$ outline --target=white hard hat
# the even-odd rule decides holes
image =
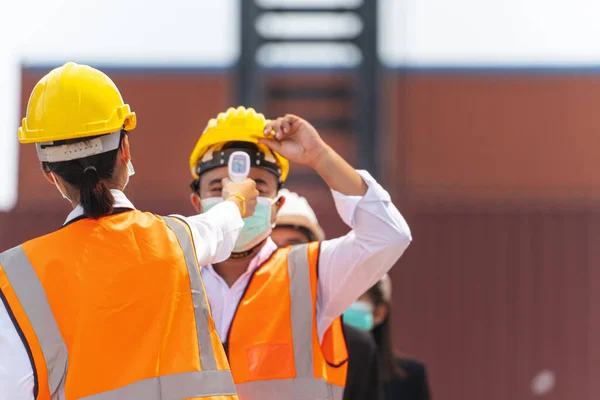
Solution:
[[[389,303],[391,302],[392,294],[392,283],[390,278],[388,274],[386,273],[381,279],[379,282],[380,287],[382,294],[382,295],[384,302]]]
[[[285,202],[278,212],[276,220],[276,225],[296,226],[304,228],[310,231],[316,240],[320,241],[325,239],[325,234],[318,222],[317,217],[305,198],[301,197],[297,194],[286,189],[281,189],[279,194],[285,197]]]

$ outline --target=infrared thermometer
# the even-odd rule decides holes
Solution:
[[[241,151],[233,152],[229,158],[228,165],[228,171],[229,177],[233,183],[241,182],[247,178],[249,174],[250,170],[250,159],[249,155],[245,152]]]

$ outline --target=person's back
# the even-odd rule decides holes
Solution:
[[[66,399],[76,399],[125,387],[134,382],[147,389],[130,393],[142,394],[160,383],[192,381],[200,377],[199,372],[209,370],[213,381],[229,382],[234,393],[232,378],[216,332],[207,330],[209,324],[192,318],[203,318],[208,309],[192,245],[191,231],[183,221],[171,217],[165,219],[135,209],[97,219],[84,218],[67,225],[58,231],[25,243],[0,255],[0,276],[9,278],[15,291],[2,289],[12,307],[13,316],[28,340],[38,323],[24,301],[22,313],[15,305],[23,299],[42,298],[53,312],[42,317],[47,329],[57,328],[59,335],[53,338],[57,343],[44,343],[44,337],[26,341],[33,364],[38,364],[52,352],[54,358],[63,359],[49,370],[49,381],[53,380],[52,374],[64,373],[68,363],[68,378],[64,384]],[[182,388],[179,392],[181,398],[202,394],[196,389]],[[198,337],[204,338],[204,346],[200,355]],[[199,296],[188,295],[194,290],[199,292]],[[181,347],[193,350],[181,353]],[[138,383],[150,379],[144,386]],[[55,322],[47,321],[53,315]],[[203,395],[212,394],[212,388]],[[19,286],[20,281],[28,286]],[[36,287],[44,290],[38,293]]]
[[[85,219],[75,222],[55,232],[22,245],[24,252],[39,276],[60,331],[69,350],[69,379],[66,386],[66,395],[75,398],[120,387],[132,382],[159,375],[193,371],[200,360],[196,357],[179,357],[180,346],[198,347],[190,332],[197,332],[194,320],[180,317],[195,315],[191,296],[185,296],[191,290],[185,256],[174,233],[159,216],[134,210],[97,220]],[[221,354],[216,353],[221,365],[226,365]],[[69,251],[65,251],[65,243],[69,243]],[[182,223],[171,220],[187,230]],[[196,287],[202,289],[199,281]]]

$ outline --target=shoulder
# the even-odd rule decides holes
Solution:
[[[317,241],[313,241],[313,242],[291,245],[292,246],[283,247],[280,249],[285,249],[287,248],[291,250],[296,249],[300,249],[300,248],[309,250],[307,251],[309,252],[313,252],[317,251],[317,253],[320,249],[321,242]]]
[[[396,360],[397,365],[405,371],[406,371],[408,375],[413,376],[419,376],[424,377],[426,374],[426,366],[421,362],[417,360],[410,358],[402,357],[398,357]]]
[[[311,242],[304,244],[299,244],[278,248],[276,252],[278,254],[289,254],[290,256],[295,255],[300,259],[306,259],[311,266],[317,266],[318,264],[320,252],[320,242]]]
[[[66,226],[66,227],[58,229],[52,232],[46,234],[29,240],[19,245],[25,250],[34,249],[32,248],[49,247],[57,246],[60,244],[64,244],[64,237],[69,233],[67,229],[70,226]]]
[[[264,261],[263,264],[264,264],[270,261],[270,262],[277,261],[281,261],[285,260],[294,248],[295,247],[286,246],[288,247],[278,247],[271,251],[270,254],[266,253],[263,257]]]
[[[280,248],[281,251],[285,251],[286,253],[302,255],[301,258],[307,257],[306,261],[308,261],[308,263],[312,268],[317,269],[319,264],[320,252],[320,242],[316,241],[310,243],[293,245],[292,246]],[[318,279],[318,271],[316,276]]]
[[[166,216],[162,216],[146,212],[141,213],[141,217],[150,220],[156,219],[157,220],[163,220],[168,226],[170,221],[177,223],[183,226],[190,231],[192,231],[192,227],[193,225],[190,220],[186,217],[177,214],[173,214]]]

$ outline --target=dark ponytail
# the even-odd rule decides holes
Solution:
[[[125,132],[124,130],[121,134],[121,142],[118,149],[103,153],[75,160],[60,162],[43,162],[42,167],[45,172],[52,172],[59,176],[69,184],[75,188],[79,188],[79,201],[84,210],[84,214],[89,217],[95,219],[108,215],[112,212],[114,204],[114,198],[107,185],[112,179],[117,158]],[[82,140],[70,140],[59,144],[69,144],[84,141]],[[86,138],[87,141],[94,138]]]
[[[82,206],[86,215],[92,218],[96,219],[109,214],[112,212],[114,203],[114,197],[107,186],[100,177],[100,176],[95,166],[89,166],[84,169],[80,189],[80,203]]]

